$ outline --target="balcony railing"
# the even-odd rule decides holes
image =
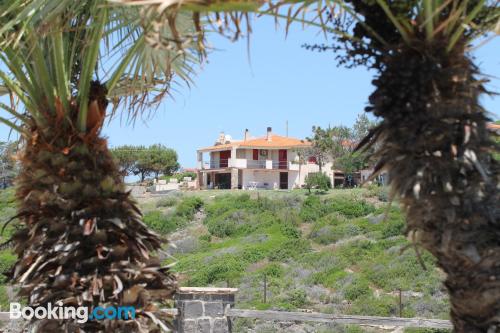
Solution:
[[[287,161],[273,161],[272,166],[273,169],[286,169],[290,168],[288,166],[289,162]]]
[[[212,169],[225,168],[229,167],[229,159],[221,159],[219,160],[211,160],[203,163],[204,165],[203,169]]]
[[[202,169],[220,169],[233,167],[245,169],[245,168],[252,169],[292,170],[298,170],[298,165],[293,163],[289,161],[275,161],[267,160],[233,159],[213,159],[215,160],[205,161],[202,164]]]
[[[258,169],[265,169],[266,167],[266,160],[247,160],[247,168]]]

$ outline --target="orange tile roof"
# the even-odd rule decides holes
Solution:
[[[237,143],[239,142],[235,142],[231,143],[225,144],[220,144],[212,146],[201,148],[197,150],[199,151],[210,151],[225,150],[229,150],[233,147],[237,146]]]
[[[311,145],[310,143],[305,140],[296,139],[296,138],[285,137],[277,135],[272,135],[271,140],[267,140],[267,137],[263,137],[240,142],[239,145],[240,147],[259,148],[257,147],[270,148],[283,148],[287,147],[290,148],[303,147],[307,147]]]
[[[234,147],[241,148],[270,148],[291,148],[308,147],[312,144],[305,140],[304,140],[276,135],[272,135],[270,141],[265,137],[255,138],[244,141],[234,141],[230,143],[216,145],[199,149],[199,151],[207,151],[228,150]]]

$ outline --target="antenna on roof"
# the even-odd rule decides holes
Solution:
[[[288,120],[286,120],[286,137],[288,137]]]

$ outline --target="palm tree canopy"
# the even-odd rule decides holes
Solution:
[[[16,0],[0,3],[0,36],[0,95],[11,94],[20,100],[25,112],[36,121],[43,122],[44,113],[68,112],[70,103],[77,103],[79,108],[78,122],[81,130],[85,127],[92,81],[97,81],[105,85],[107,97],[114,103],[114,111],[120,105],[128,109],[132,118],[148,107],[157,105],[169,90],[172,80],[177,78],[184,82],[190,82],[199,59],[192,49],[196,39],[196,32],[185,14],[177,15],[175,27],[185,35],[193,38],[182,42],[182,48],[176,45],[177,41],[168,27],[161,27],[156,30],[140,15],[141,11],[139,7],[116,6],[106,1],[74,1]],[[1,117],[0,121],[18,130],[20,126],[14,126],[16,121],[23,121],[23,117],[14,105],[0,104],[0,108],[11,118]],[[147,42],[153,30],[157,37],[165,41],[161,48]]]

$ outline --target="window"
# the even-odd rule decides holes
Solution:
[[[253,149],[253,160],[258,160],[259,158],[258,149]]]

